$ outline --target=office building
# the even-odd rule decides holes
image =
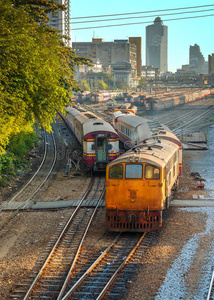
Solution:
[[[168,27],[162,24],[163,23],[160,17],[158,17],[154,20],[154,24],[150,25],[146,27],[146,65],[155,68],[160,69],[161,73],[165,73],[168,69]]]
[[[136,56],[137,64],[137,76],[139,76],[140,78],[141,74],[142,59],[141,57],[142,53],[141,48],[141,37],[129,37],[129,41],[130,43],[134,43],[137,47],[137,53],[136,51],[137,58]]]
[[[104,71],[109,70],[109,66],[121,60],[123,60],[130,63],[134,74],[137,75],[138,69],[141,70],[141,60],[139,59],[139,55],[141,58],[141,43],[140,38],[130,38],[130,40],[114,40],[114,42],[103,42],[103,39],[94,39],[93,37],[92,42],[73,42],[73,50],[75,50],[76,55],[85,57],[93,59],[99,59]],[[140,49],[139,47],[140,44]],[[140,69],[139,67],[140,64]]]
[[[208,58],[209,72],[207,73],[212,74],[214,74],[214,53],[211,54],[213,55],[209,55]]]
[[[51,27],[56,29],[59,33],[70,38],[70,40],[64,39],[63,40],[66,45],[70,47],[72,47],[71,35],[70,20],[69,18],[70,8],[69,0],[54,0],[59,4],[63,4],[67,7],[66,11],[57,11],[56,14],[48,13],[49,21],[47,25]]]
[[[194,46],[190,46],[189,51],[189,66],[192,71],[195,71],[196,74],[208,74],[208,64],[205,60],[204,57],[201,52],[200,49],[199,45],[195,44]]]

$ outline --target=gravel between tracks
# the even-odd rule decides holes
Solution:
[[[203,284],[201,274],[206,258],[210,257],[212,249],[212,228],[210,222],[208,228],[206,222],[210,220],[212,210],[206,211],[206,209],[182,209],[171,207],[166,214],[163,226],[142,260],[135,278],[129,284],[129,288],[124,299],[206,299],[198,297],[199,283]],[[55,232],[57,225],[70,215],[70,210],[63,210],[51,212],[29,212],[21,213],[7,225],[7,230],[0,233],[1,238],[0,253],[0,299],[6,300],[14,289],[17,283],[31,274],[31,270],[50,239]],[[183,174],[180,180],[180,188],[175,198],[184,198],[188,199],[194,194],[205,194],[207,191],[196,191],[196,182],[190,174],[190,170],[188,165],[188,161],[191,157],[185,151],[184,156],[184,167]],[[76,191],[82,192],[87,186],[88,178],[77,177],[61,182],[66,183],[66,191],[70,199],[73,195],[77,196]],[[98,215],[97,220],[97,224],[92,226],[89,235],[91,234],[91,242],[96,243],[96,241],[105,231],[104,218],[105,214],[104,209]],[[43,199],[55,199],[57,194],[61,195],[63,191],[59,191],[59,178],[55,184],[51,184],[41,198]],[[187,295],[194,295],[195,291],[197,298],[192,297],[188,298]],[[179,292],[177,297],[175,291]],[[90,241],[90,235],[87,240]],[[65,197],[65,193],[61,196]]]
[[[201,300],[205,299],[214,260],[213,230],[214,226],[213,208],[184,208],[170,207],[166,213],[163,222],[163,226],[159,231],[140,263],[135,276],[129,280],[127,294],[123,299],[156,299],[161,300],[170,299],[194,299]],[[51,238],[55,234],[58,224],[70,216],[71,210],[60,210],[48,212],[22,212],[8,224],[6,228],[0,232],[0,300],[7,300],[18,283],[30,275],[35,264],[39,257],[43,252]],[[39,201],[64,200],[73,200],[82,196],[90,178],[84,177],[78,177],[64,178],[62,174],[58,174],[45,191],[41,193]],[[175,196],[176,199],[191,199],[193,195],[209,197],[209,190],[200,191],[196,190],[197,181],[190,174],[191,152],[183,152],[183,174],[180,179],[180,187]],[[96,222],[90,230],[84,247],[95,246],[105,231],[105,212],[103,208],[97,215]],[[2,221],[8,214],[4,212],[0,217]],[[4,195],[9,195],[9,191],[5,191]],[[7,198],[2,195],[0,201]]]

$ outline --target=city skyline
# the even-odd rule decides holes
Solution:
[[[168,70],[174,72],[183,65],[189,63],[189,49],[190,45],[198,44],[206,61],[208,60],[208,56],[214,52],[214,42],[212,38],[212,28],[214,21],[214,12],[214,6],[191,9],[187,9],[184,11],[199,11],[191,14],[171,15],[165,16],[165,14],[170,14],[180,12],[183,10],[171,11],[169,9],[210,5],[214,5],[209,1],[204,2],[195,0],[191,0],[187,2],[182,0],[177,4],[173,4],[168,0],[163,0],[161,3],[156,0],[151,3],[145,4],[138,0],[133,3],[120,0],[117,1],[109,0],[108,5],[101,6],[99,0],[93,0],[93,5],[89,2],[85,0],[81,1],[81,11],[77,0],[70,0],[70,17],[75,18],[71,20],[72,32],[72,41],[81,42],[92,42],[92,37],[99,38],[103,38],[103,42],[112,41],[115,39],[127,39],[131,36],[138,36],[142,38],[142,65],[146,65],[146,46],[145,42],[146,36],[146,26],[152,24],[156,16],[160,16],[165,25],[168,26]],[[124,18],[134,16],[142,16],[142,14],[124,15],[112,17],[102,17],[101,19],[117,19],[114,21],[100,22],[86,22],[99,19],[95,17],[88,19],[78,19],[82,17],[104,15],[122,14],[127,13],[144,12],[147,11],[153,11],[153,13],[146,14],[149,18],[143,18],[116,20],[119,18]],[[86,27],[94,27],[115,24],[133,23],[146,22],[143,24],[138,24],[125,26],[121,26],[75,30],[77,28]],[[192,17],[189,19],[167,21],[167,19],[185,18]],[[209,14],[209,17],[194,18],[197,16],[204,16]],[[155,10],[165,10],[162,12],[154,13]],[[73,22],[85,21],[86,23],[75,23]],[[205,12],[199,12],[203,10]]]

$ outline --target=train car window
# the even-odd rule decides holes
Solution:
[[[109,178],[112,179],[122,179],[123,177],[123,166],[120,164],[112,166],[109,170]]]
[[[139,164],[127,164],[126,166],[126,170],[125,172],[126,178],[131,179],[141,179],[143,176],[143,166]]]
[[[160,169],[154,166],[148,165],[146,165],[145,168],[145,178],[148,179],[159,179],[160,177]]]

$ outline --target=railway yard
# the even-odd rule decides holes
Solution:
[[[149,113],[138,110],[138,114],[150,119],[154,119],[167,125],[181,140],[185,140],[185,149],[183,153],[183,170],[178,191],[174,193],[170,208],[163,213],[163,226],[155,233],[141,234],[108,232],[105,225],[104,188],[105,174],[91,178],[90,174],[84,173],[81,161],[81,147],[59,116],[53,126],[54,135],[42,133],[43,143],[31,153],[31,169],[18,175],[9,188],[3,190],[0,199],[0,299],[152,299],[207,299],[214,266],[214,247],[213,243],[214,229],[214,174],[214,99],[210,98],[184,105],[168,111]],[[206,136],[204,151],[203,147],[184,138],[194,131],[203,132]],[[104,104],[87,107],[100,115],[104,115]],[[69,156],[72,167],[66,176],[66,166]],[[205,180],[205,189],[200,189],[198,185],[200,178]],[[209,201],[209,207],[203,205],[203,201]],[[190,200],[182,206],[182,200]],[[28,186],[23,185],[32,178]],[[190,205],[195,201],[198,205]],[[196,151],[188,150],[195,147]],[[31,209],[37,205],[38,209]],[[210,299],[214,299],[212,292]]]

